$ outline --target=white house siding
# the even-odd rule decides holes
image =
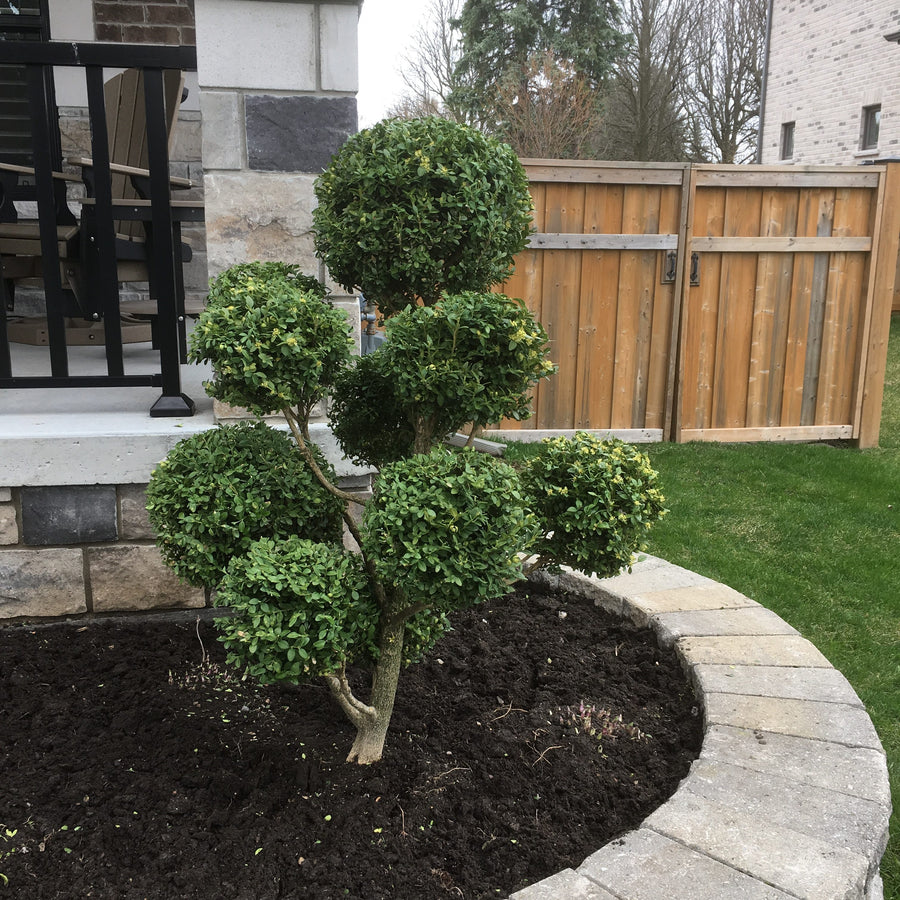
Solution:
[[[900,0],[773,0],[761,160],[765,165],[788,161],[798,164],[858,164],[866,160],[900,156],[900,45],[885,40],[885,35],[900,31]],[[880,136],[876,151],[860,151],[862,108],[881,104]],[[781,135],[783,123],[795,122],[793,154],[789,161],[781,159]]]

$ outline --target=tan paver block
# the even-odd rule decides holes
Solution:
[[[205,594],[202,588],[195,588],[180,580],[162,560],[156,547],[152,545],[117,545],[86,550],[87,555],[94,611],[131,611],[170,608],[195,608],[205,606]]]
[[[678,639],[677,650],[688,664],[719,664],[775,666],[831,667],[830,662],[811,642],[797,634],[763,636],[749,635],[689,636]]]
[[[706,725],[724,725],[789,735],[857,747],[881,750],[881,743],[870,719],[863,708],[840,704],[791,699],[759,697],[732,694],[715,693],[704,695]]]
[[[763,883],[663,835],[642,827],[608,844],[586,859],[578,872],[612,892],[622,900],[737,900],[789,900],[790,895],[772,886]]]
[[[632,570],[600,581],[604,591],[630,598],[643,593],[700,585],[712,585],[717,583],[708,578],[655,557],[646,557],[632,565]]]
[[[757,603],[734,589],[717,583],[709,583],[686,586],[662,590],[644,592],[631,596],[627,601],[633,612],[629,615],[638,625],[645,625],[653,615],[660,613],[700,610],[714,610],[758,607]]]
[[[881,858],[887,844],[890,807],[829,789],[796,782],[786,777],[752,771],[744,767],[706,759],[695,762],[688,777],[682,784],[682,789],[757,820],[796,831],[869,858]]]
[[[120,538],[128,541],[135,540],[155,540],[155,532],[149,521],[149,517],[146,507],[146,485],[134,484],[132,485],[120,485],[118,489],[118,496],[120,508]]]
[[[614,896],[586,878],[571,869],[565,869],[548,878],[517,892],[510,896],[509,900],[567,900],[617,900]]]
[[[707,729],[700,758],[729,763],[760,772],[866,799],[887,806],[891,803],[885,754],[881,750],[855,747],[770,732],[716,725]]]
[[[703,610],[676,612],[663,612],[652,617],[651,624],[663,646],[671,646],[677,639],[688,636],[797,634],[796,630],[768,609],[758,606],[737,609]]]
[[[77,548],[53,549],[0,550],[0,618],[61,616],[86,612],[86,606],[82,551]]]
[[[804,900],[833,900],[838,897],[862,897],[868,873],[868,858],[796,830],[761,821],[751,814],[738,811],[730,804],[719,804],[685,790],[679,790],[672,799],[645,820],[644,827],[653,829],[695,850]]]
[[[15,506],[11,503],[0,503],[0,545],[13,545],[18,543],[19,539],[19,531],[18,529]]]
[[[692,675],[702,691],[709,693],[726,693],[816,701],[862,707],[862,702],[845,677],[834,668],[796,668],[776,666],[711,665],[700,664],[693,668]]]

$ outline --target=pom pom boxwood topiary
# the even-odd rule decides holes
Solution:
[[[212,363],[216,379],[205,385],[208,393],[225,402],[247,408],[259,416],[280,410],[285,406],[297,407],[305,417],[324,395],[338,373],[347,364],[350,354],[350,329],[344,313],[324,301],[324,288],[309,276],[299,276],[294,267],[281,263],[253,263],[230,268],[211,283],[208,305],[199,318],[191,336],[190,360]]]
[[[371,659],[375,647],[378,610],[361,559],[339,548],[295,537],[279,541],[263,539],[251,544],[246,555],[233,559],[221,586],[217,603],[232,608],[236,615],[216,621],[231,662],[245,667],[248,673],[264,683],[283,681],[296,682],[341,671],[356,658]]]
[[[615,439],[604,440],[585,432],[577,432],[573,438],[545,438],[538,453],[528,460],[521,475],[523,490],[540,523],[542,536],[531,549],[541,565],[564,564],[585,572],[607,577],[630,565],[635,551],[644,549],[644,541],[650,528],[665,512],[657,474],[652,468],[646,455],[633,446]]]
[[[492,457],[435,446],[461,425],[528,415],[530,389],[555,369],[547,358],[546,334],[521,302],[485,291],[508,273],[513,255],[525,246],[531,204],[524,171],[510,149],[449,121],[431,119],[415,122],[388,122],[353,137],[318,181],[317,247],[335,277],[349,288],[361,287],[389,315],[387,343],[351,368],[345,317],[323,301],[324,288],[284,263],[256,263],[226,271],[213,283],[210,304],[195,328],[191,357],[214,364],[213,395],[261,414],[278,409],[290,427],[297,451],[286,450],[286,437],[257,424],[184,441],[155,473],[148,497],[164,555],[178,572],[211,585],[229,568],[216,601],[234,605],[238,617],[220,623],[231,660],[262,680],[298,680],[321,675],[357,731],[347,760],[370,763],[381,759],[402,666],[428,651],[447,627],[453,610],[502,594],[522,572],[519,554],[531,553],[529,568],[565,563],[606,573],[628,564],[648,525],[660,514],[662,501],[644,456],[623,445],[601,445],[586,437],[549,444],[525,472],[525,491],[514,469]],[[342,490],[310,441],[309,418],[313,404],[334,387],[333,428],[346,454],[381,467],[372,499]],[[351,660],[370,666],[369,690],[361,697],[345,670]],[[361,552],[357,558],[344,552],[334,517],[338,509]],[[361,525],[345,504],[365,506]]]
[[[427,306],[435,303],[443,292],[480,291],[507,278],[515,255],[525,248],[531,228],[532,202],[525,173],[512,148],[475,130],[437,117],[410,120],[386,120],[349,138],[314,185],[319,204],[313,212],[317,251],[336,280],[350,291],[358,289],[388,317],[421,299]]]
[[[296,534],[316,541],[333,542],[341,540],[343,503],[322,487],[289,437],[261,423],[243,423],[204,431],[178,443],[154,471],[147,489],[148,511],[163,558],[182,578],[195,585],[214,587],[219,583],[232,557],[246,553],[253,541],[263,537],[283,539]],[[322,468],[334,474],[318,451],[314,451]]]

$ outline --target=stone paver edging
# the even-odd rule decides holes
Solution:
[[[565,870],[514,894],[510,900],[851,900],[881,900],[883,893],[878,869],[887,841],[891,803],[885,754],[864,706],[845,679],[812,644],[776,615],[735,590],[657,558],[645,557],[629,573],[602,580],[568,572],[551,581],[637,623],[652,627],[663,646],[673,646],[691,678],[703,708],[705,731],[701,754],[673,796],[635,830],[597,850],[577,870]]]

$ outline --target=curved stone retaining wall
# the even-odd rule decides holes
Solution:
[[[599,605],[654,630],[663,646],[674,646],[693,682],[704,711],[705,731],[701,754],[671,799],[629,833],[597,850],[577,870],[566,870],[514,894],[511,900],[826,900],[881,900],[883,894],[878,869],[888,838],[891,803],[885,755],[873,725],[852,687],[815,647],[778,616],[733,589],[657,558],[645,557],[629,573],[603,580],[568,572],[552,583],[589,597]]]

